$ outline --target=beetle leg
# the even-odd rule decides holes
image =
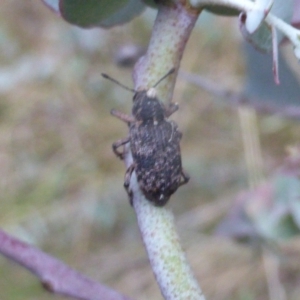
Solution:
[[[132,192],[129,188],[130,186],[130,182],[132,174],[135,168],[135,164],[133,163],[126,171],[124,181],[124,187],[126,190],[129,197],[131,206],[132,206],[133,202],[132,204]]]
[[[185,184],[189,181],[190,177],[183,169],[181,170],[182,180],[179,184],[179,186],[180,186]]]
[[[119,147],[123,145],[124,145],[130,141],[130,138],[128,137],[120,140],[119,140],[112,144],[113,151],[116,155],[118,157],[121,159],[125,158],[124,157],[124,153],[119,151],[118,150]]]
[[[171,142],[173,138],[174,132],[175,128],[174,130],[175,125],[174,122],[168,120],[171,125],[172,129],[170,139],[169,137],[168,143],[170,143]]]
[[[170,102],[167,108],[166,109],[166,117],[168,118],[170,116],[179,109],[179,105],[176,103]]]
[[[135,168],[135,164],[133,163],[126,171],[124,181],[124,186],[126,190],[128,190],[130,183],[131,176]]]
[[[114,109],[112,109],[111,112],[112,115],[127,123],[128,124],[129,124],[135,121],[134,117],[130,115],[128,115],[124,113]]]

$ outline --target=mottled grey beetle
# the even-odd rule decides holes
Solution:
[[[189,177],[183,170],[181,162],[180,141],[182,135],[174,121],[168,120],[168,117],[179,108],[176,104],[169,104],[167,108],[164,105],[157,97],[155,88],[161,81],[174,72],[175,69],[171,69],[168,73],[161,78],[151,89],[138,91],[127,87],[105,74],[102,74],[103,77],[111,80],[126,89],[134,92],[133,102],[132,115],[127,115],[114,109],[110,113],[128,124],[129,128],[129,136],[114,143],[113,148],[114,153],[120,158],[124,158],[123,152],[117,151],[119,147],[129,142],[133,158],[133,164],[126,170],[124,185],[130,197],[129,185],[132,172],[135,171],[139,185],[146,198],[152,202],[157,206],[164,206],[167,202],[172,194],[182,185],[188,183]]]

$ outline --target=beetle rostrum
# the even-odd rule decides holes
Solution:
[[[182,168],[180,146],[180,142],[182,135],[175,122],[167,118],[179,108],[173,102],[166,107],[157,97],[155,87],[165,78],[174,72],[172,68],[168,73],[161,78],[152,88],[137,91],[126,87],[121,84],[107,75],[103,74],[103,77],[107,78],[127,89],[134,92],[132,112],[131,116],[115,110],[110,111],[112,114],[128,124],[129,128],[129,134],[127,138],[119,140],[113,144],[113,151],[119,158],[123,159],[124,153],[118,149],[123,145],[129,142],[133,158],[133,164],[126,170],[124,185],[130,197],[131,194],[129,189],[130,179],[133,171],[135,170],[139,186],[146,198],[152,202],[157,206],[164,206],[167,202],[172,194],[182,185],[188,183],[189,177]]]

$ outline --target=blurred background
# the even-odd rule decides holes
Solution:
[[[1,4],[0,16],[0,227],[17,237],[40,248],[85,274],[135,299],[162,299],[147,259],[136,222],[135,216],[123,187],[124,165],[112,152],[111,143],[127,135],[127,129],[122,122],[110,115],[112,107],[130,113],[133,96],[100,76],[102,71],[131,87],[131,68],[120,67],[128,46],[133,47],[138,53],[147,47],[156,10],[149,9],[131,23],[108,30],[96,29],[83,30],[67,24],[37,0],[24,1],[6,0]],[[300,285],[300,240],[296,236],[281,243],[279,251],[265,251],[256,243],[242,243],[230,238],[214,234],[216,227],[224,217],[240,192],[249,189],[249,177],[243,144],[249,132],[260,141],[258,160],[263,162],[261,170],[266,179],[282,164],[287,148],[296,144],[300,137],[300,123],[271,115],[256,115],[251,111],[250,131],[243,128],[240,109],[228,105],[179,76],[173,101],[180,103],[180,110],[172,116],[183,133],[181,145],[183,165],[191,177],[190,182],[179,189],[168,204],[168,208],[174,212],[176,225],[189,261],[207,298],[216,300],[235,299],[245,300],[282,299],[299,299]],[[202,75],[234,91],[241,91],[244,83],[245,64],[236,19],[221,18],[206,14],[201,16],[188,44],[181,66],[182,70]],[[66,299],[59,296],[49,294],[29,272],[0,256],[0,298],[5,300]],[[282,292],[283,298],[270,295],[271,287]]]

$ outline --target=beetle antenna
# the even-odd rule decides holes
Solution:
[[[124,85],[115,79],[106,74],[102,73],[101,74],[102,76],[107,79],[115,83],[125,89],[134,93],[136,93],[136,90],[130,88]]]
[[[167,77],[173,73],[174,73],[175,69],[174,66],[173,68],[169,70],[166,74],[155,83],[153,87],[154,88],[162,81]]]
[[[109,80],[115,83],[125,89],[134,93],[136,93],[136,90],[128,87],[124,85],[115,79],[104,73],[101,73],[101,74],[104,78]],[[153,88],[154,88],[162,81],[167,77],[173,73],[174,73],[175,69],[176,68],[172,68],[161,78],[154,84]]]

